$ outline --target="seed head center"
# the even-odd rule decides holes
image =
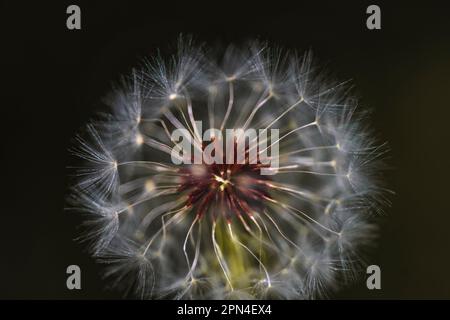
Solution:
[[[213,174],[215,180],[220,183],[219,189],[221,190],[219,191],[224,191],[228,184],[233,185],[230,180],[225,179],[219,176],[214,174],[214,176]]]

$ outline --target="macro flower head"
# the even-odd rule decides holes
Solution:
[[[86,225],[80,239],[86,241],[92,254],[106,264],[105,275],[111,285],[139,298],[210,299],[307,299],[324,297],[357,278],[362,266],[364,253],[375,241],[377,216],[389,202],[382,181],[383,157],[388,148],[377,143],[372,132],[365,123],[367,112],[359,109],[348,82],[336,82],[315,64],[309,51],[301,55],[270,48],[266,44],[256,43],[240,47],[230,46],[219,55],[215,55],[185,39],[180,39],[177,49],[172,56],[150,58],[126,77],[105,100],[109,110],[92,121],[77,137],[71,152],[82,160],[82,167],[77,169],[69,200],[72,208],[85,213]]]

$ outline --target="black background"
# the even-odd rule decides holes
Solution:
[[[155,53],[156,47],[165,48],[174,43],[180,31],[210,45],[241,42],[256,37],[290,49],[302,50],[312,48],[317,58],[341,79],[352,79],[362,104],[373,109],[372,123],[384,140],[388,140],[392,149],[390,163],[394,169],[385,177],[396,194],[384,220],[379,244],[370,261],[382,268],[382,291],[368,291],[364,279],[334,297],[343,298],[450,298],[450,274],[449,231],[450,225],[448,163],[450,101],[450,12],[439,2],[372,2],[380,5],[382,13],[382,30],[367,31],[365,10],[371,1],[267,1],[251,2],[211,1],[203,3],[166,1],[120,2],[74,2],[2,2],[0,23],[1,47],[0,65],[3,82],[1,92],[1,150],[0,291],[0,298],[119,298],[119,293],[103,290],[105,284],[100,278],[100,266],[96,265],[79,244],[73,242],[79,220],[63,210],[70,139],[98,108],[99,101],[108,91],[112,82],[138,64],[141,58]],[[66,7],[71,4],[79,4],[82,12],[82,31],[69,31],[66,27]],[[66,266],[76,264],[82,268],[82,291],[66,290]]]

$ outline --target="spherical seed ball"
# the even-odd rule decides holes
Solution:
[[[85,131],[77,137],[72,152],[83,159],[83,166],[77,172],[70,197],[71,207],[86,213],[86,227],[81,239],[86,240],[93,255],[106,264],[105,274],[112,285],[141,298],[230,299],[266,298],[299,299],[323,297],[356,278],[362,264],[361,255],[374,241],[375,230],[374,214],[388,204],[380,173],[383,168],[382,156],[387,149],[377,144],[363,122],[366,113],[356,110],[356,101],[349,93],[348,84],[331,81],[313,63],[310,51],[300,57],[256,43],[243,48],[229,47],[220,57],[206,55],[190,41],[180,40],[177,52],[171,57],[149,59],[142,68],[136,69],[107,98],[110,111],[88,125]]]

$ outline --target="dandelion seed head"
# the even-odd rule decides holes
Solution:
[[[91,123],[76,139],[71,152],[83,162],[76,170],[70,198],[71,207],[86,214],[86,227],[79,240],[86,241],[93,255],[106,265],[104,274],[111,286],[145,299],[306,299],[326,297],[355,279],[361,271],[365,249],[375,243],[376,217],[389,203],[381,174],[387,145],[377,143],[366,124],[367,113],[359,111],[348,82],[335,82],[313,62],[311,52],[299,55],[272,48],[263,43],[255,43],[243,48],[231,46],[218,56],[207,55],[189,39],[180,39],[174,54],[166,57],[159,55],[145,61],[142,68],[132,70],[104,101],[111,109]],[[257,148],[257,162],[250,162],[251,146],[245,145],[243,163],[226,163],[227,152],[213,156],[224,161],[217,163],[203,155],[202,162],[175,164],[171,156],[176,143],[171,133],[178,129],[185,129],[183,138],[189,141],[193,154],[178,156],[183,160],[191,160],[197,151],[204,152],[208,147],[202,139],[204,131],[210,129],[209,142],[223,143],[219,135],[233,128],[231,149],[236,151],[248,128],[266,131],[273,129],[280,131],[276,142],[280,153],[267,156],[278,159],[278,167],[270,167],[260,159],[262,149]],[[271,150],[273,140],[265,148]],[[268,175],[261,174],[267,168]]]

